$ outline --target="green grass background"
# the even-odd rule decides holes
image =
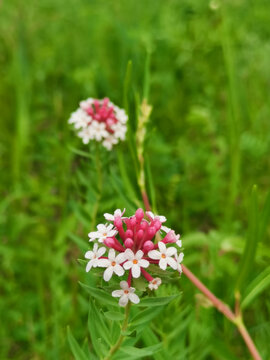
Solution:
[[[117,152],[103,153],[103,196],[99,197],[95,164],[94,160],[77,156],[70,148],[88,151],[74,135],[67,123],[70,113],[76,109],[81,98],[109,96],[118,106],[123,106],[124,79],[128,61],[132,59],[132,79],[129,93],[130,101],[143,93],[146,56],[150,53],[150,84],[149,101],[153,106],[146,142],[148,169],[148,188],[150,173],[155,190],[155,200],[158,212],[167,216],[169,225],[182,235],[185,252],[185,264],[204,281],[214,293],[232,306],[235,286],[240,287],[243,298],[248,292],[253,280],[268,269],[270,254],[268,221],[270,177],[270,107],[269,103],[270,69],[270,6],[267,0],[234,1],[172,0],[116,1],[72,0],[0,1],[0,154],[1,158],[0,241],[1,270],[0,285],[0,359],[73,359],[66,340],[66,328],[68,324],[81,344],[87,335],[87,296],[77,283],[87,278],[78,263],[88,245],[87,234],[98,221],[102,221],[102,213],[124,206],[130,215],[138,196],[127,143],[118,146],[134,189],[135,197],[125,190],[117,163]],[[235,328],[212,308],[207,308],[192,285],[183,277],[175,286],[183,292],[180,305],[168,308],[155,324],[156,335],[175,359],[249,359],[248,354]],[[269,273],[258,295],[246,307],[243,318],[264,359],[270,358],[270,324]],[[257,251],[251,252],[246,259],[248,270],[240,283],[241,257],[247,238],[250,243],[258,241]],[[258,210],[250,198],[253,184],[258,186]],[[139,346],[151,345],[151,337],[145,336]],[[130,133],[135,130],[134,115],[131,119]],[[173,322],[176,313],[180,314],[177,322]]]

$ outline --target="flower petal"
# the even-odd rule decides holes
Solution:
[[[127,281],[124,281],[124,280],[120,282],[120,287],[124,290],[130,289],[129,288]]]
[[[123,267],[117,264],[116,264],[113,269],[114,273],[119,276],[122,276],[123,275],[125,271],[124,271]]]
[[[167,258],[167,262],[175,271],[177,268],[177,264],[176,260],[170,257]]]
[[[93,265],[92,261],[93,262],[91,259],[87,264],[86,268],[86,272],[89,272]]]
[[[113,273],[113,267],[111,266],[109,266],[105,271],[103,275],[104,280],[108,282],[111,278]]]
[[[177,262],[180,263],[182,262],[184,257],[184,253],[182,252],[178,255],[177,260]]]
[[[129,298],[126,294],[125,294],[121,296],[119,300],[119,305],[123,307],[125,307],[127,305]]]
[[[141,270],[139,265],[138,264],[134,264],[136,265],[133,265],[131,270],[132,272],[132,276],[135,278],[139,278],[141,274]]]
[[[145,260],[146,259],[141,259],[141,261],[140,259],[138,263],[139,265],[140,266],[144,268],[147,268],[149,265],[149,261]]]
[[[166,253],[167,256],[171,256],[176,254],[177,251],[176,248],[172,247],[168,247],[170,248],[167,248]]]
[[[139,260],[143,257],[144,254],[142,250],[138,250],[135,255],[135,257],[138,261]]]
[[[129,269],[133,266],[133,262],[132,261],[128,261],[123,264],[124,269],[128,270]]]
[[[87,251],[85,254],[85,258],[88,259],[92,259],[94,254],[93,251]]]
[[[111,265],[111,262],[107,259],[99,259],[98,262],[98,266],[101,267],[107,267]]]
[[[106,248],[104,247],[102,247],[98,249],[97,252],[97,256],[98,258],[102,256],[102,254],[103,256],[106,251]]]
[[[135,294],[134,293],[130,293],[129,296],[130,301],[135,304],[138,304],[140,301],[139,297]]]
[[[158,245],[160,252],[162,252],[162,253],[166,251],[166,246],[161,240],[160,242],[159,240]]]
[[[126,259],[129,260],[133,260],[134,258],[134,254],[132,250],[130,249],[126,249],[125,251]]]
[[[148,256],[152,259],[159,260],[161,257],[161,253],[159,251],[155,250],[152,250],[148,252]]]
[[[122,253],[119,253],[116,257],[115,259],[117,263],[123,263],[127,258],[126,259],[126,255],[123,251]]]
[[[166,270],[167,266],[167,259],[165,258],[161,258],[159,262],[159,265],[162,270]]]
[[[112,292],[112,296],[115,297],[121,297],[123,294],[123,290],[116,290]]]
[[[107,221],[114,221],[114,216],[112,214],[106,213],[105,212],[104,217]]]
[[[114,249],[110,249],[108,254],[108,258],[111,260],[115,260],[115,250]]]

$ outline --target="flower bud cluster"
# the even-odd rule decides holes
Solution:
[[[124,110],[115,105],[107,97],[101,100],[90,98],[80,102],[80,106],[76,111],[72,113],[68,122],[74,125],[75,130],[77,130],[77,134],[82,140],[84,144],[88,144],[92,139],[102,143],[107,150],[112,150],[113,145],[117,144],[119,140],[125,140],[125,136],[127,129],[126,123],[128,118]]]
[[[162,225],[167,219],[163,216],[156,216],[150,211],[145,212],[139,208],[132,217],[123,217],[125,210],[123,212],[119,209],[115,210],[114,214],[104,214],[105,219],[112,223],[108,224],[98,224],[97,230],[88,234],[90,241],[96,241],[92,251],[86,251],[85,258],[89,260],[86,267],[87,272],[93,267],[105,268],[103,275],[104,281],[109,281],[113,275],[123,276],[128,272],[127,281],[120,281],[121,290],[116,290],[112,292],[112,296],[116,297],[120,297],[119,305],[124,306],[130,301],[137,304],[140,300],[135,293],[135,288],[131,287],[133,278],[137,279],[142,276],[146,279],[150,290],[156,290],[161,283],[161,279],[152,277],[150,273],[146,270],[150,264],[156,265],[163,270],[170,268],[182,272],[181,264],[184,255],[183,252],[177,253],[177,248],[182,246],[180,235],[176,235],[174,231]],[[98,243],[101,243],[106,246],[98,247]]]

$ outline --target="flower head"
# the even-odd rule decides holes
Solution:
[[[116,290],[112,292],[112,296],[115,297],[120,297],[119,301],[119,305],[123,307],[127,305],[128,301],[130,301],[134,303],[135,304],[139,303],[140,299],[139,298],[134,292],[135,292],[135,288],[131,287],[129,287],[128,283],[125,281],[121,281],[120,284],[121,290]]]
[[[127,280],[120,283],[122,290],[117,290],[112,293],[113,296],[120,297],[119,304],[124,307],[129,300],[135,303],[139,302],[138,296],[134,293],[135,289],[131,287],[132,281],[142,276],[148,283],[149,289],[156,290],[161,283],[161,278],[153,278],[148,269],[149,265],[158,266],[163,270],[170,268],[182,272],[181,265],[183,258],[183,253],[177,254],[177,249],[175,245],[179,245],[179,236],[172,230],[168,229],[165,234],[160,232],[162,225],[167,219],[163,216],[157,216],[150,212],[145,212],[141,209],[137,209],[134,215],[130,217],[123,217],[125,210],[116,209],[112,214],[108,213],[104,214],[105,219],[112,224],[99,224],[96,231],[89,233],[90,241],[96,241],[101,242],[108,248],[108,255],[105,254],[104,248],[99,249],[95,246],[93,252],[88,251],[85,256],[90,259],[89,265],[86,270],[88,271],[93,267],[106,268],[103,275],[104,281],[109,281],[113,275],[120,276],[126,276]],[[94,251],[96,255],[94,259]]]
[[[95,243],[93,249],[93,251],[87,251],[85,255],[85,258],[90,260],[87,264],[86,268],[86,272],[89,272],[92,267],[97,267],[98,265],[99,258],[106,252],[106,248],[104,247],[98,248],[98,245],[99,244]]]
[[[88,144],[92,139],[102,143],[107,150],[112,150],[113,145],[117,144],[119,140],[125,140],[125,137],[127,129],[126,123],[128,118],[124,110],[114,105],[107,97],[101,100],[90,98],[80,102],[80,106],[76,111],[72,113],[68,122],[74,125],[75,130],[78,130],[77,134],[82,140],[84,144]]]

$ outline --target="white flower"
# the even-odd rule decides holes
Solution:
[[[114,136],[121,139],[121,140],[125,140],[125,136],[127,129],[126,125],[124,125],[119,122],[117,123],[112,125],[111,127],[114,132]]]
[[[90,140],[94,139],[94,134],[92,130],[91,126],[86,127],[88,128],[84,128],[78,133],[78,137],[82,138],[82,140],[84,144],[88,144]]]
[[[102,138],[106,138],[109,134],[106,130],[106,126],[105,123],[103,123],[93,120],[90,127],[92,132],[93,132],[93,136],[97,141],[101,141]]]
[[[95,232],[90,232],[88,235],[90,239],[89,241],[94,241],[92,240],[98,239],[99,242],[103,242],[107,237],[112,237],[116,235],[117,234],[117,230],[114,228],[113,224],[106,225],[102,224],[98,224],[100,225],[97,225],[97,231]]]
[[[143,251],[140,250],[136,252],[136,254],[130,249],[126,249],[125,254],[127,260],[123,265],[126,270],[131,269],[132,275],[135,278],[139,278],[141,273],[141,267],[146,268],[149,266],[149,262],[147,260],[143,259],[142,258],[144,254]]]
[[[114,249],[110,249],[108,255],[108,259],[101,259],[97,262],[99,267],[104,267],[108,268],[104,271],[103,277],[105,281],[109,281],[114,273],[119,276],[121,276],[124,274],[124,270],[122,266],[120,264],[124,262],[126,258],[124,253],[121,253],[116,256],[115,255],[115,251]]]
[[[159,286],[160,286],[162,282],[160,278],[155,278],[151,281],[150,281],[148,286],[150,290],[157,290]]]
[[[159,260],[159,265],[162,270],[166,270],[167,266],[169,265],[175,270],[177,269],[177,265],[176,260],[171,257],[177,253],[176,248],[172,247],[166,248],[166,245],[161,241],[158,242],[159,251],[155,250],[152,250],[148,252],[148,256],[152,259]]]
[[[86,111],[90,108],[88,107],[91,107],[94,101],[94,99],[93,98],[89,98],[80,102],[80,108],[84,110],[85,111]]]
[[[125,110],[121,109],[117,106],[114,105],[114,109],[116,117],[122,124],[125,124],[127,122],[128,118],[127,114],[126,114]]]
[[[113,215],[108,213],[105,213],[104,216],[107,221],[114,221],[116,217],[117,218],[118,217],[123,218],[122,215],[124,214],[125,210],[125,208],[122,212],[121,209],[117,209],[115,210]]]
[[[102,143],[105,148],[110,151],[111,150],[112,150],[113,145],[117,144],[118,143],[118,139],[113,136],[114,135],[110,135],[108,136],[104,139]]]
[[[156,219],[160,221],[162,223],[166,222],[167,220],[165,216],[162,216],[156,215],[150,211],[147,211],[146,214],[147,215],[149,219],[155,220]],[[162,230],[167,233],[171,230],[171,229],[165,226],[161,226],[161,230]]]
[[[85,258],[90,260],[87,264],[86,268],[86,272],[89,272],[92,267],[97,267],[98,265],[99,258],[106,252],[106,248],[104,247],[98,248],[98,244],[94,244],[93,251],[87,251],[85,254]]]
[[[177,263],[177,269],[179,273],[182,273],[182,269],[181,262],[182,262],[184,257],[184,253],[182,251],[179,255],[175,254],[175,259]]]
[[[72,113],[70,118],[68,121],[69,124],[74,124],[75,129],[85,128],[90,124],[92,120],[91,116],[90,116],[81,109],[79,108],[74,112]]]
[[[178,238],[176,242],[176,245],[180,247],[181,249],[182,245],[182,240],[179,240],[180,235],[178,235]]]
[[[135,294],[134,295],[135,289],[136,288],[130,287],[129,287],[127,282],[125,281],[121,281],[120,284],[121,290],[116,290],[112,292],[112,296],[115,297],[120,297],[119,301],[119,305],[123,307],[124,307],[127,305],[128,301],[130,301],[135,304],[138,304],[140,301],[139,297]]]

